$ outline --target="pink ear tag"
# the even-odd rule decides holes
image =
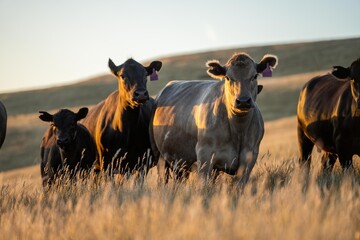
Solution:
[[[153,71],[151,75],[150,76],[150,81],[154,81],[158,80],[158,76],[155,69],[153,67]]]
[[[271,70],[268,62],[267,65],[266,69],[262,72],[262,76],[265,77],[272,77],[272,70]]]

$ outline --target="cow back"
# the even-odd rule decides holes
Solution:
[[[6,109],[2,102],[0,102],[0,149],[5,139],[7,127],[7,114]]]

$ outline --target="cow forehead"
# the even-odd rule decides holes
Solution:
[[[61,128],[62,127],[66,127],[72,125],[76,123],[76,114],[72,111],[65,109],[60,110],[60,111],[53,115],[53,121],[56,126]]]
[[[144,67],[139,63],[132,59],[128,59],[123,65],[120,71],[122,75],[126,75],[126,77],[133,78],[140,77],[144,75],[146,75],[146,71]]]
[[[250,62],[254,63],[254,61],[248,54],[244,53],[235,53],[227,62],[226,64],[227,66],[234,65],[241,62],[248,63],[252,63]]]
[[[256,74],[256,64],[248,55],[244,54],[236,55],[235,55],[231,58],[229,60],[226,65],[227,67],[227,73],[226,73],[230,78],[238,80],[251,78],[252,76]]]

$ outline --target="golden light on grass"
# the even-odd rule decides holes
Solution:
[[[267,164],[267,157],[263,157],[243,192],[232,184],[229,176],[223,175],[214,183],[203,183],[194,173],[189,180],[184,182],[170,181],[168,185],[158,184],[156,170],[152,170],[149,176],[143,181],[131,177],[118,183],[103,179],[98,185],[90,181],[71,184],[67,181],[60,181],[57,189],[44,194],[41,188],[21,181],[11,184],[2,184],[0,188],[0,226],[2,239],[219,239],[358,239],[360,226],[360,178],[359,171],[353,174],[335,172],[328,176],[319,176],[313,172],[305,185],[304,178],[294,159],[282,159],[282,164]]]

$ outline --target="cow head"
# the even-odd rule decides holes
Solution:
[[[75,113],[67,109],[62,109],[53,115],[52,115],[47,112],[43,111],[39,111],[40,115],[39,118],[43,121],[51,123],[51,127],[54,135],[56,139],[56,144],[62,149],[67,149],[72,146],[76,138],[77,132],[77,121],[81,120],[81,119],[85,118],[88,112],[88,108],[85,107],[80,109],[77,113]]]
[[[360,58],[359,58],[353,62],[350,66],[346,68],[341,66],[334,66],[333,69],[332,74],[336,77],[343,80],[350,80],[351,82],[351,89],[352,95],[357,104],[357,108],[360,109]]]
[[[127,61],[117,67],[110,58],[108,64],[108,65],[114,75],[118,78],[119,84],[119,91],[121,95],[127,102],[131,106],[137,106],[145,102],[149,99],[149,95],[147,89],[146,82],[147,84],[147,77],[155,71],[159,71],[163,64],[159,61],[155,61],[151,62],[149,66],[145,67],[139,63],[132,59],[128,59]]]
[[[239,53],[233,55],[223,67],[219,62],[215,60],[207,62],[208,71],[206,72],[212,77],[218,79],[225,79],[225,94],[226,100],[229,105],[232,114],[236,114],[249,112],[253,108],[254,108],[257,95],[262,90],[263,86],[258,84],[257,79],[259,75],[265,70],[268,65],[275,69],[277,62],[277,57],[272,55],[265,55],[259,63],[255,63],[250,56],[245,53]]]

